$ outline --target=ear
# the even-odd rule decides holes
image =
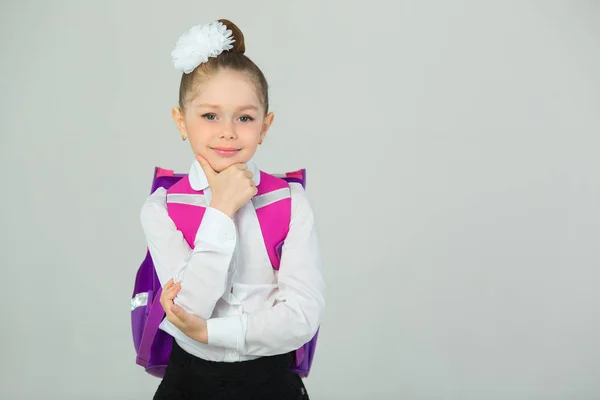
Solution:
[[[272,124],[274,119],[274,115],[272,111],[265,116],[259,142],[261,145],[268,131]]]
[[[172,117],[181,135],[181,139],[185,141],[188,137],[186,128],[184,120],[184,115],[182,110],[178,107],[173,107],[172,112]]]

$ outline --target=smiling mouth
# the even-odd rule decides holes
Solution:
[[[240,149],[234,148],[217,147],[213,147],[212,150],[219,155],[225,157],[230,157],[236,154],[240,151]]]

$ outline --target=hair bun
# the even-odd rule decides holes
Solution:
[[[245,52],[245,45],[244,36],[241,30],[232,22],[226,19],[219,19],[218,21],[225,25],[228,29],[232,31],[232,35],[234,40],[236,40],[232,44],[233,48],[228,51],[233,52],[244,54]]]

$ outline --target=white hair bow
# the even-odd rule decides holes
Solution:
[[[175,68],[187,74],[193,71],[199,65],[207,61],[209,57],[216,57],[224,51],[233,48],[232,44],[235,40],[232,37],[232,31],[227,29],[225,25],[219,21],[215,21],[204,25],[198,25],[194,26],[186,33],[179,38],[176,45],[171,54]]]

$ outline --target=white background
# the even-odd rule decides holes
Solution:
[[[305,382],[313,399],[563,399],[600,399],[600,205],[600,3],[596,1],[323,1],[2,1],[0,7],[0,170],[3,174],[0,207],[0,263],[2,274],[2,324],[0,330],[0,399],[150,399],[159,382],[136,365],[128,311],[135,273],[146,251],[138,214],[148,192],[154,165],[186,172],[192,159],[188,143],[181,142],[169,112],[176,103],[180,76],[171,65],[170,53],[178,37],[192,25],[226,17],[245,32],[248,54],[264,71],[270,84],[275,123],[258,155],[259,167],[272,173],[307,167],[309,194],[318,218],[328,287],[327,306],[312,376]]]

